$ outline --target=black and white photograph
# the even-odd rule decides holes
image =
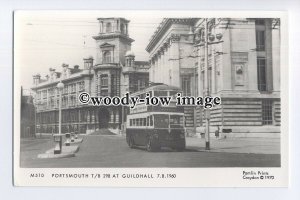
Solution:
[[[36,180],[40,178],[41,185],[49,185],[46,180],[71,178],[74,183],[60,183],[68,185],[89,185],[88,181],[81,184],[78,179],[98,180],[90,185],[110,185],[114,182],[120,186],[139,186],[139,181],[147,182],[147,186],[163,185],[168,187],[173,185],[188,186],[203,186],[206,182],[198,179],[186,184],[183,180],[198,176],[212,179],[207,185],[220,186],[220,173],[228,183],[231,177],[227,170],[236,170],[230,186],[238,186],[238,180],[244,186],[285,186],[288,181],[288,136],[287,105],[282,96],[287,94],[287,78],[285,68],[288,68],[285,48],[282,44],[282,40],[287,40],[285,15],[279,11],[265,15],[261,13],[214,13],[205,15],[194,12],[145,12],[131,11],[119,13],[115,11],[108,12],[34,11],[15,11],[14,16],[14,170],[17,185],[37,184]],[[139,180],[135,183],[125,184],[129,180]]]

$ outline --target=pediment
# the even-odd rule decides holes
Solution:
[[[100,48],[112,47],[116,46],[114,45],[106,42],[101,45],[100,44]]]

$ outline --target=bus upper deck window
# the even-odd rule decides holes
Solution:
[[[168,92],[166,91],[154,91],[154,96],[158,97],[163,96],[168,96]]]
[[[146,118],[143,118],[143,126],[146,126]]]
[[[180,93],[177,91],[169,91],[169,96],[171,96],[174,100],[177,96],[177,93]]]
[[[132,121],[134,120],[130,119],[130,126],[134,125],[133,124]]]

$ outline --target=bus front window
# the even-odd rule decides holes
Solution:
[[[184,121],[183,116],[177,115],[170,115],[170,128],[181,128],[183,127]]]
[[[169,117],[168,115],[160,114],[156,114],[158,115],[154,115],[154,127],[157,128],[168,128],[169,124]]]

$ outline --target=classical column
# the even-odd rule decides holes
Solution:
[[[100,24],[100,33],[103,33],[103,21],[101,21]]]
[[[180,39],[180,36],[178,35],[173,34],[172,36],[171,34],[170,41],[171,45],[170,46],[170,54],[173,56],[169,59],[173,60],[170,63],[172,67],[173,76],[172,77],[172,85],[179,87],[181,87],[180,74],[180,51],[179,53],[180,47],[179,43]]]
[[[111,75],[109,72],[108,77],[108,96],[111,96]]]
[[[272,29],[272,66],[273,84],[273,92],[280,92],[280,22],[279,20],[281,19],[273,19],[273,23],[272,27],[276,27]]]
[[[231,29],[227,29],[224,33],[223,36],[223,40],[225,41],[221,44],[223,44],[223,48],[222,51],[227,53],[222,55],[223,61],[221,65],[222,75],[221,73],[223,81],[222,82],[222,89],[220,90],[232,90],[232,84],[234,76],[233,78],[232,75],[232,69],[231,53],[232,49],[231,51]]]

